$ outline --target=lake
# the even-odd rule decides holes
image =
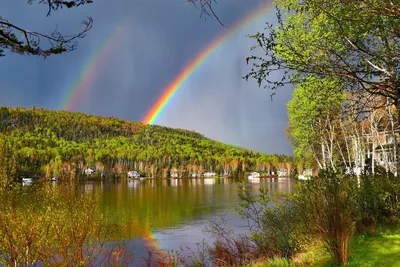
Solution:
[[[245,223],[230,209],[239,203],[238,190],[241,181],[245,182],[252,192],[257,193],[260,188],[267,188],[271,194],[277,192],[290,192],[294,190],[292,181],[288,179],[261,178],[258,182],[254,183],[246,179],[241,180],[230,178],[188,178],[184,179],[154,179],[142,180],[92,181],[85,181],[80,184],[80,191],[90,194],[97,194],[99,198],[99,208],[109,216],[111,220],[124,226],[118,234],[118,238],[127,240],[127,248],[134,254],[135,258],[146,257],[148,249],[160,251],[178,250],[182,247],[196,250],[196,244],[205,240],[210,242],[210,238],[204,231],[212,220],[219,220],[221,215],[228,219],[228,226],[242,232]]]

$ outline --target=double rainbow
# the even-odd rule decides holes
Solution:
[[[265,2],[238,21],[231,27],[225,30],[224,34],[216,38],[191,60],[182,70],[178,75],[162,92],[155,102],[147,112],[142,121],[144,124],[153,124],[157,119],[176,93],[184,84],[188,79],[206,60],[216,49],[231,38],[238,31],[252,22],[256,20],[270,10],[271,6],[271,0],[262,0]],[[76,108],[80,96],[89,89],[96,79],[97,75],[123,38],[125,32],[132,21],[131,19],[126,19],[121,23],[110,33],[102,44],[89,58],[80,74],[74,83],[69,89],[61,104],[61,109],[63,109],[71,111]]]
[[[188,79],[206,60],[217,48],[230,39],[238,31],[268,12],[271,6],[270,1],[267,1],[267,3],[260,6],[235,23],[231,28],[226,30],[225,33],[215,39],[200,52],[196,56],[190,63],[186,65],[176,78],[169,84],[145,115],[142,121],[145,124],[154,124],[168,104],[180,88],[182,88],[184,84]]]

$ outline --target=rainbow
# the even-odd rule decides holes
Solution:
[[[231,37],[239,30],[269,11],[271,4],[269,0],[268,2],[263,4],[242,18],[223,34],[215,39],[200,52],[196,56],[190,63],[186,65],[176,78],[169,84],[143,118],[142,122],[145,124],[153,124],[157,119],[180,88],[182,88],[184,84],[188,79],[206,60],[214,51]]]
[[[123,23],[121,23],[110,33],[102,44],[89,58],[86,63],[73,85],[67,92],[66,96],[65,96],[61,105],[61,109],[72,111],[75,107],[80,95],[92,85],[96,78],[96,75],[100,69],[104,66],[107,60],[114,51],[124,35],[125,29],[129,25],[130,19],[126,19]]]

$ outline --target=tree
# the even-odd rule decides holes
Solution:
[[[335,122],[340,116],[344,95],[339,91],[340,85],[338,81],[326,79],[321,80],[314,76],[309,76],[296,88],[293,94],[293,98],[288,102],[288,113],[290,124],[290,132],[295,151],[295,155],[307,163],[316,162],[320,169],[328,166],[335,167],[334,160],[334,147],[336,147],[335,136],[338,128]]]
[[[84,26],[83,30],[78,33],[70,35],[64,35],[56,29],[51,34],[47,34],[25,29],[0,16],[0,57],[5,55],[5,51],[7,50],[14,53],[22,54],[35,55],[45,57],[52,55],[69,52],[75,50],[77,46],[77,40],[84,37],[91,28],[94,20],[90,17],[82,22]],[[69,8],[78,7],[82,5],[93,3],[93,0],[71,0],[67,1],[57,0],[28,0],[28,4],[31,4],[35,2],[46,5],[48,8],[47,16],[50,16],[51,12],[64,8]],[[200,9],[201,15],[199,16],[214,17],[222,25],[223,25],[214,11],[212,5],[217,0],[186,0]]]
[[[15,178],[15,171],[16,167],[15,156],[11,145],[9,141],[6,137],[6,136],[1,133],[0,134],[0,192],[10,184]]]
[[[87,20],[83,21],[84,29],[79,33],[71,35],[63,35],[56,29],[50,34],[46,34],[34,31],[28,30],[16,25],[4,18],[0,17],[0,56],[4,56],[5,49],[15,53],[23,54],[36,55],[46,57],[51,55],[64,53],[74,50],[77,46],[77,39],[84,37],[87,32],[91,29],[93,22],[92,18],[89,16]],[[44,4],[48,6],[48,11],[47,16],[49,16],[51,12],[64,8],[69,8],[76,7],[94,2],[91,0],[73,0],[69,1],[51,0],[28,0],[29,5],[37,1],[40,4]]]
[[[319,78],[332,77],[340,80],[346,90],[350,92],[367,92],[373,96],[377,95],[389,98],[396,107],[400,108],[400,0],[365,0],[361,1],[345,0],[334,0],[330,1],[322,0],[276,0],[277,10],[278,26],[267,24],[267,33],[260,33],[250,36],[258,42],[252,49],[262,48],[264,56],[251,56],[247,58],[247,63],[251,62],[253,67],[245,78],[254,78],[261,84],[274,91],[287,84],[298,84],[306,77],[311,74]],[[283,74],[280,79],[272,80],[271,75],[274,71]]]

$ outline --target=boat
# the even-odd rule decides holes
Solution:
[[[139,172],[135,171],[129,171],[128,173],[128,177],[131,178],[139,178],[140,176]]]
[[[260,173],[256,172],[252,172],[248,177],[248,179],[257,179],[258,178],[259,180],[260,176]]]

